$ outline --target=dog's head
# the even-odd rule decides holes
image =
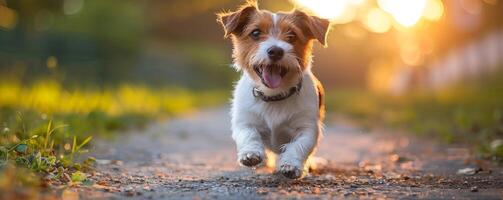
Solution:
[[[255,1],[250,1],[242,6],[237,11],[218,14],[218,21],[223,25],[225,33],[225,37],[231,37],[234,46],[233,53],[234,63],[238,70],[242,70],[246,73],[263,89],[271,91],[276,90],[282,90],[291,86],[297,84],[304,71],[310,67],[312,46],[313,40],[318,40],[322,45],[326,45],[326,37],[330,24],[328,20],[308,15],[301,11],[283,12],[275,13],[265,10],[259,10]]]

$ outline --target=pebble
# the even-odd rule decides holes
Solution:
[[[257,193],[263,195],[268,194],[268,190],[264,188],[259,188],[258,190],[257,188]]]
[[[478,187],[474,186],[472,187],[471,187],[470,191],[473,192],[478,192]]]

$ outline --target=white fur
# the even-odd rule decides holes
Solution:
[[[292,85],[284,84],[279,88],[271,89],[259,82],[255,82],[245,70],[234,89],[231,113],[232,117],[232,137],[236,143],[239,161],[249,161],[259,157],[262,162],[266,159],[265,148],[279,155],[276,165],[278,171],[291,178],[298,178],[302,176],[307,168],[305,164],[308,158],[313,152],[317,144],[322,131],[322,124],[319,113],[319,98],[314,76],[308,65],[302,73],[302,87],[298,94],[295,94],[288,98],[277,102],[266,102],[254,96],[252,92],[254,87],[258,88],[266,95],[274,95],[288,90]],[[268,49],[274,46],[282,48],[285,53],[283,58],[275,63],[294,71],[300,72],[300,65],[297,60],[292,45],[278,38],[279,29],[277,29],[278,15],[272,13],[273,25],[269,32],[268,39],[260,43],[258,49],[249,61],[254,65],[271,64],[267,53]],[[235,63],[234,66],[239,69],[242,67]]]
[[[278,21],[278,15],[275,13],[273,13],[272,16],[273,21],[273,25],[276,26]]]
[[[298,95],[296,94],[284,100],[276,102],[265,102],[253,96],[252,91],[256,84],[247,73],[243,73],[235,88],[231,111],[232,117],[232,136],[236,143],[238,152],[238,159],[242,159],[248,154],[252,153],[261,156],[264,160],[265,154],[265,147],[280,155],[276,165],[281,172],[283,166],[288,166],[296,170],[301,175],[305,168],[304,164],[316,146],[321,133],[322,123],[319,118],[319,103],[317,89],[315,84],[314,77],[309,68],[303,74],[303,85]]]

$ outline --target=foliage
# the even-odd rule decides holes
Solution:
[[[177,114],[189,111],[195,107],[201,105],[213,105],[221,102],[224,96],[221,92],[210,91],[194,93],[180,88],[174,88],[153,89],[143,86],[124,84],[115,88],[96,89],[92,88],[88,89],[77,89],[69,90],[65,88],[59,83],[54,81],[47,80],[37,82],[28,87],[24,87],[19,81],[0,81],[0,107],[31,110],[47,114],[66,114],[91,115],[99,118],[100,115],[119,116],[140,114],[145,115],[156,115],[165,113],[172,114]]]
[[[112,136],[116,131],[130,127],[143,126],[147,121],[156,117],[178,115],[189,112],[197,107],[216,105],[224,101],[224,94],[216,91],[195,93],[179,88],[152,89],[144,86],[124,85],[114,88],[97,89],[88,88],[72,89],[64,88],[60,83],[52,81],[39,81],[30,86],[24,86],[18,81],[7,81],[3,79],[0,84],[0,191],[19,188],[26,186],[73,184],[93,185],[87,177],[94,163],[94,158],[85,155],[94,137]],[[10,185],[7,181],[12,181]],[[15,173],[10,175],[6,173]]]
[[[348,114],[363,124],[369,127],[377,125],[405,129],[417,134],[427,136],[433,136],[445,142],[464,143],[475,147],[482,156],[491,157],[500,161],[503,157],[501,140],[503,136],[503,81],[499,72],[493,76],[482,80],[467,81],[462,85],[458,85],[436,91],[424,90],[411,91],[399,96],[393,96],[373,93],[361,90],[341,90],[332,92],[328,99],[328,108],[336,112]]]
[[[77,135],[72,135],[69,128],[60,121],[53,121],[52,119],[32,118],[35,116],[26,116],[21,113],[17,113],[13,119],[9,119],[4,123],[0,137],[0,173],[2,178],[0,182],[9,180],[11,182],[0,184],[0,190],[5,191],[11,190],[13,186],[20,188],[36,186],[43,184],[57,185],[74,182],[74,174],[80,170],[87,171],[91,170],[94,163],[94,158],[90,157],[84,159],[79,156],[88,151],[84,148],[91,142],[92,136],[88,136],[83,139],[77,139]]]

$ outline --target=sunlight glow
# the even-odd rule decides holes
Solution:
[[[406,1],[402,0],[378,0],[378,4],[380,8],[389,13],[390,13],[399,24],[405,27],[411,27],[417,23],[421,18],[425,9],[427,0],[410,0]]]
[[[391,26],[392,25],[388,16],[385,12],[379,9],[375,8],[373,9],[372,9],[368,12],[364,22],[365,26],[371,31],[377,33],[384,33],[390,30]]]
[[[463,10],[472,15],[478,15],[482,12],[483,6],[482,2],[478,0],[460,0],[459,3]]]
[[[367,3],[367,0],[349,0],[348,3],[352,5],[356,5],[360,6],[358,5],[363,5]]]
[[[369,70],[367,74],[367,80],[368,88],[375,92],[382,92],[389,91],[389,87],[392,79],[392,77],[396,70],[393,63],[385,59],[379,58],[378,58],[371,61],[368,68]]]
[[[444,6],[441,0],[428,0],[423,14],[424,18],[425,18],[431,21],[436,21],[440,19],[443,15]]]
[[[342,17],[348,5],[346,0],[295,0],[295,3],[300,6],[306,8],[311,11],[315,13],[320,17],[329,19],[336,20],[341,17]]]
[[[298,7],[303,8],[312,13],[320,17],[330,19],[332,23],[343,24],[351,22],[360,18],[367,28],[372,32],[381,33],[387,32],[393,24],[398,25],[394,28],[400,29],[409,28],[417,24],[422,18],[431,21],[437,21],[443,16],[444,10],[444,6],[441,0],[378,0],[376,5],[367,0],[292,0]]]

